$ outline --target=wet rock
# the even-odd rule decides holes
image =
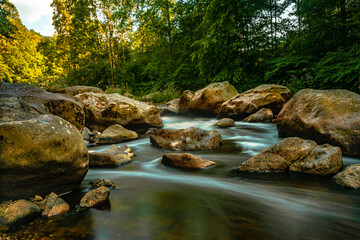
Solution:
[[[111,166],[115,166],[126,163],[132,161],[131,157],[135,154],[131,153],[131,148],[125,145],[121,145],[120,147],[113,145],[112,146],[102,152],[99,152],[89,153],[89,163],[90,167]]]
[[[204,88],[193,93],[190,91],[186,91],[180,96],[179,103],[179,111],[182,112],[204,113],[208,114],[215,115],[219,112],[221,106],[224,102],[239,94],[233,85],[226,81],[225,82],[213,83]]]
[[[129,130],[125,128],[120,125],[117,124],[109,127],[103,132],[98,137],[95,143],[98,144],[106,144],[119,143],[128,140],[130,140],[138,138],[138,134],[136,132]]]
[[[110,193],[110,191],[108,187],[103,186],[92,190],[84,195],[80,202],[80,207],[84,208],[84,207],[88,208],[96,206],[101,204],[108,200]]]
[[[290,167],[290,171],[303,172],[305,173],[327,175],[325,174],[333,174],[337,173],[341,169],[343,164],[342,157],[342,153],[340,147],[334,147],[328,144],[323,144],[325,145],[320,145],[315,148],[308,156],[301,160],[292,164]]]
[[[285,103],[290,99],[291,95],[291,91],[287,88],[283,86],[270,84],[264,84],[240,94],[234,97],[223,103],[220,110],[218,114],[218,118],[229,117],[237,119],[243,119],[248,116],[258,111],[263,108],[271,109],[274,114],[279,113]]]
[[[156,129],[152,128],[146,133],[150,138],[151,143],[155,146],[161,148],[173,150],[189,150],[212,149],[216,149],[221,145],[222,141],[221,135],[216,130],[208,131],[197,128],[182,129],[176,130],[160,129]]]
[[[103,90],[97,87],[89,86],[70,86],[72,87],[67,87],[58,89],[50,90],[50,91],[54,93],[58,93],[65,94],[73,96],[83,93],[90,92],[99,93],[103,93]]]
[[[79,130],[71,124],[60,117],[49,115],[39,115],[29,120],[5,122],[0,123],[0,183],[0,199],[7,199],[30,198],[36,194],[45,195],[53,191],[60,193],[68,192],[76,188],[82,181],[88,170],[88,151]]]
[[[16,109],[12,109],[8,102],[8,104],[0,104],[2,105],[0,112],[0,121],[13,121],[31,119],[30,115],[24,114],[27,113],[50,114],[58,116],[68,121],[80,130],[84,127],[85,117],[83,106],[72,98],[61,94],[51,93],[32,85],[23,83],[15,84],[0,82],[0,102],[4,103],[10,98],[12,99],[10,105],[12,104]],[[15,100],[15,99],[17,99],[17,104]],[[16,114],[13,110],[16,110]]]
[[[255,113],[249,116],[244,119],[244,122],[261,123],[271,123],[274,117],[272,112],[271,109],[261,108],[263,109],[261,109]]]
[[[170,154],[165,154],[162,159],[162,163],[167,166],[171,166],[180,168],[189,169],[202,169],[216,164],[215,162],[203,159],[189,153],[168,153]]]
[[[42,211],[40,207],[35,204],[25,200],[21,199],[13,202],[4,203],[0,205],[0,232],[4,232],[19,226],[27,223],[31,221],[40,215]]]
[[[237,171],[244,172],[274,172],[283,171],[287,170],[292,163],[300,160],[304,158],[308,155],[314,150],[317,145],[314,141],[301,139],[296,137],[287,138],[278,143],[267,148],[262,151],[253,157],[241,164],[237,169]]]
[[[101,187],[105,186],[103,187],[115,188],[114,184],[109,179],[105,178],[98,178],[90,182],[90,184],[92,188],[93,189],[95,189]]]
[[[166,106],[163,110],[163,114],[169,113],[178,114],[179,112],[179,99],[174,99],[165,104]]]
[[[349,188],[358,189],[360,188],[360,164],[354,164],[356,165],[351,165],[347,167],[342,171],[335,175],[333,178],[337,183]]]
[[[41,203],[43,209],[42,216],[46,218],[53,218],[64,215],[66,213],[69,211],[70,207],[67,203],[56,194],[53,192],[51,193],[44,198],[42,205]]]
[[[344,155],[356,157],[360,157],[360,95],[346,90],[320,90],[304,89],[295,94],[293,98],[287,103],[279,114],[277,120],[277,126],[280,137],[296,136],[314,140],[319,144],[327,143],[341,148]]]
[[[76,99],[84,105],[86,120],[86,126],[93,130],[103,131],[108,127],[117,124],[124,126],[138,127],[162,127],[163,125],[159,109],[155,106],[151,105],[132,99],[120,95],[115,93],[114,94],[92,93],[84,93],[75,96]]]
[[[229,118],[222,118],[224,119],[220,119],[216,124],[216,126],[223,128],[226,128],[235,126],[235,121],[233,119]]]
[[[88,140],[91,138],[89,137],[93,135],[93,134],[90,129],[89,129],[86,127],[84,127],[81,133],[84,139],[84,140]]]

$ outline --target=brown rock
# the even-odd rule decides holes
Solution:
[[[97,87],[89,86],[70,86],[72,87],[67,87],[58,89],[50,90],[50,91],[54,93],[58,93],[65,94],[73,96],[83,93],[90,92],[99,93],[103,93],[103,90]]]
[[[83,106],[72,98],[61,94],[56,94],[48,92],[40,88],[25,83],[15,84],[0,82],[0,99],[6,99],[4,101],[9,98],[18,99],[18,103],[17,104],[12,101],[16,106],[17,109],[22,108],[22,109],[27,108],[27,112],[56,115],[68,121],[80,130],[84,127],[85,117]],[[0,113],[0,119],[5,117],[4,121],[12,121],[30,119],[30,117],[28,117],[23,114],[18,115],[8,114],[9,110],[5,105],[4,108]]]
[[[166,102],[166,106],[163,111],[163,114],[169,113],[178,114],[179,112],[179,99],[174,99],[172,100],[167,103]]]
[[[337,183],[349,188],[358,189],[360,188],[360,164],[354,164],[356,165],[351,165],[347,167],[342,171],[335,175],[333,178]]]
[[[261,108],[263,109],[261,109],[255,113],[249,116],[244,119],[244,122],[263,123],[271,123],[274,117],[272,112],[271,109]]]
[[[220,119],[216,124],[216,126],[223,128],[232,127],[236,125],[234,120],[230,118],[222,118],[224,119]]]
[[[203,130],[198,128],[191,128],[187,129],[172,130],[164,129],[151,129],[146,133],[150,138],[152,145],[162,148],[166,149],[175,150],[188,150],[211,149],[216,149],[221,145],[222,141],[221,135],[216,130],[208,131]]]
[[[314,141],[301,139],[294,137],[292,138],[287,138],[278,143],[267,148],[262,151],[253,157],[241,164],[237,169],[237,171],[246,172],[271,172],[284,171],[288,169],[291,163],[295,162],[304,158],[312,152],[315,148],[317,144]]]
[[[315,148],[308,156],[301,160],[294,163],[290,166],[290,171],[303,172],[305,173],[327,175],[325,174],[335,174],[341,169],[343,164],[342,159],[342,155],[340,147],[334,147],[328,144],[323,144],[325,145],[320,145]]]
[[[138,138],[138,134],[136,132],[129,130],[125,128],[120,125],[116,124],[107,128],[97,139],[95,143],[98,144],[106,144],[119,143],[124,141]]]
[[[122,96],[116,93],[112,94],[94,93],[84,93],[75,96],[75,99],[84,104],[86,119],[86,126],[93,130],[103,131],[108,127],[117,124],[124,126],[137,127],[162,127],[163,125],[161,118],[159,109],[155,106]]]
[[[89,166],[92,167],[108,166],[108,167],[126,163],[132,161],[131,157],[134,155],[129,147],[125,145],[118,147],[114,145],[112,145],[112,146],[102,152],[89,153]]]
[[[101,204],[105,202],[109,198],[110,192],[109,188],[103,186],[92,190],[84,195],[80,202],[80,207],[86,207],[88,208],[96,206]]]
[[[223,103],[220,110],[218,114],[218,118],[229,117],[238,119],[242,119],[256,112],[262,108],[266,108],[271,109],[274,114],[279,113],[285,103],[290,99],[291,95],[291,91],[287,88],[283,86],[268,84],[264,84],[240,94],[234,97]]]
[[[22,199],[12,202],[0,204],[0,232],[4,232],[31,221],[37,217],[41,215],[41,208],[35,204]]]
[[[168,153],[170,154],[165,154],[162,159],[162,163],[165,165],[170,166],[187,169],[200,169],[208,167],[216,164],[215,162],[203,159],[199,157],[193,155],[189,153]]]
[[[94,189],[105,186],[105,187],[114,188],[116,187],[114,185],[109,179],[105,178],[98,178],[90,182],[90,186],[91,184],[92,189]]]
[[[29,198],[36,194],[45,195],[53,191],[63,193],[75,189],[82,181],[88,170],[88,151],[79,130],[71,124],[60,117],[49,115],[39,115],[29,120],[6,122],[0,123],[0,183],[0,199],[8,199]]]
[[[181,96],[179,100],[179,111],[182,112],[205,113],[215,115],[219,112],[222,103],[233,97],[237,95],[238,93],[234,86],[232,86],[229,82],[225,81],[226,82],[213,83],[204,88],[193,93],[189,91],[185,91]]]
[[[45,197],[42,204],[43,208],[42,216],[46,218],[54,218],[63,215],[69,211],[70,207],[67,203],[56,194],[53,192],[51,193]]]
[[[346,90],[320,90],[304,89],[295,94],[293,98],[286,104],[278,116],[277,121],[278,132],[281,137],[298,136],[303,138],[315,140],[319,144],[327,143],[341,148],[344,155],[358,157],[360,156],[360,95]]]

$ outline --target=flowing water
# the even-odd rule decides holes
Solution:
[[[275,124],[258,124],[237,122],[235,127],[224,129],[215,128],[216,120],[209,118],[182,116],[167,116],[163,118],[166,129],[179,129],[191,127],[197,127],[207,130],[215,129],[221,133],[223,140],[223,146],[216,150],[193,151],[192,153],[206,159],[218,162],[217,166],[197,171],[185,171],[161,165],[161,158],[164,153],[171,152],[153,147],[146,135],[127,143],[136,155],[131,163],[114,168],[91,169],[78,190],[62,197],[71,205],[72,212],[63,217],[52,220],[38,220],[34,223],[11,234],[19,238],[44,239],[202,239],[348,239],[360,239],[360,191],[345,189],[333,182],[331,176],[315,176],[297,173],[243,174],[234,172],[234,168],[263,149],[280,141]],[[79,210],[77,205],[82,196],[89,188],[89,181],[98,178],[109,178],[117,187],[111,191],[109,202],[97,208]],[[360,159],[344,158],[344,166],[357,163]],[[109,146],[89,147],[89,151],[102,151]]]

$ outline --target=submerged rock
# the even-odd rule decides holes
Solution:
[[[131,153],[131,148],[125,145],[121,145],[120,147],[113,145],[112,146],[102,152],[99,152],[89,153],[89,163],[90,167],[112,166],[116,166],[122,164],[132,161],[132,156],[135,154]]]
[[[347,167],[342,171],[335,175],[333,178],[337,183],[349,188],[358,189],[360,188],[360,164],[354,164],[356,165],[351,165]]]
[[[360,157],[360,95],[346,90],[320,90],[304,89],[295,94],[293,98],[287,103],[279,114],[277,120],[277,126],[280,137],[298,136],[303,138],[315,140],[319,144],[323,144],[327,143],[341,148],[344,155],[356,157]]]
[[[99,93],[103,93],[103,90],[97,87],[89,86],[70,86],[72,87],[67,87],[58,89],[50,90],[50,91],[54,93],[58,93],[65,94],[73,96],[83,93],[90,92]]]
[[[98,178],[90,182],[90,184],[92,188],[93,189],[95,189],[101,187],[105,186],[103,187],[115,188],[114,184],[109,179],[105,178]]]
[[[264,84],[240,94],[234,97],[223,103],[220,110],[218,114],[218,118],[229,117],[237,119],[242,119],[256,112],[262,108],[266,108],[271,109],[274,114],[279,113],[285,103],[290,99],[291,95],[291,91],[287,88],[283,86],[270,84]]]
[[[308,155],[314,150],[317,145],[314,141],[301,139],[296,137],[287,138],[278,143],[267,148],[262,151],[253,157],[241,164],[237,169],[237,171],[244,172],[273,172],[284,171],[288,169],[290,165],[294,162],[299,161],[304,158]]]
[[[15,84],[0,82],[0,98],[2,103],[9,101],[9,98],[12,99],[10,104],[16,108],[11,110],[7,109],[12,107],[7,104],[1,104],[0,117],[3,121],[13,121],[29,119],[32,117],[24,115],[24,109],[27,113],[50,114],[58,116],[68,121],[80,130],[83,128],[85,121],[85,116],[83,106],[72,98],[61,94],[51,93],[32,85],[23,83]],[[12,110],[18,111],[15,115]],[[17,99],[17,104],[15,99]]]
[[[261,109],[255,113],[249,116],[244,119],[244,122],[261,123],[271,123],[274,117],[273,113],[272,113],[271,109],[263,108]]]
[[[118,124],[109,127],[97,137],[96,144],[106,144],[119,143],[128,140],[130,140],[138,138],[138,134],[135,132],[127,129]]]
[[[325,174],[333,174],[337,173],[341,169],[343,164],[342,157],[342,153],[340,147],[334,147],[328,144],[323,144],[325,145],[320,145],[315,148],[310,154],[300,161],[293,163],[290,167],[290,171],[303,172],[305,173],[327,175]]]
[[[208,167],[216,164],[215,162],[203,159],[189,153],[168,153],[170,154],[165,154],[162,159],[162,163],[165,165],[170,166],[187,169],[200,169]]]
[[[80,207],[85,208],[85,207],[88,208],[96,206],[101,204],[108,200],[110,193],[110,191],[108,187],[103,186],[92,190],[84,195],[80,202]]]
[[[48,195],[47,195],[43,201],[40,205],[43,209],[42,216],[46,218],[54,218],[63,215],[69,211],[70,207],[67,203],[56,194],[53,192]]]
[[[86,146],[80,133],[73,125],[57,116],[47,115],[38,115],[32,119],[20,121],[4,122],[0,123],[0,183],[0,198],[7,199],[30,198],[36,194],[45,195],[53,191],[60,193],[68,192],[76,188],[82,181],[88,170],[88,152]]]
[[[216,126],[223,128],[226,128],[235,126],[235,121],[233,119],[229,118],[222,118],[224,119],[220,119],[216,124]]]
[[[84,93],[75,96],[76,99],[84,105],[86,120],[86,126],[93,130],[103,131],[108,127],[117,124],[124,126],[138,127],[162,127],[163,125],[159,109],[155,106],[151,105],[132,99],[120,95],[115,93],[114,94],[94,93]]]
[[[150,138],[151,143],[155,146],[161,148],[173,150],[189,150],[212,149],[216,149],[221,145],[222,141],[221,135],[216,130],[208,131],[197,128],[182,129],[176,130],[160,129],[156,129],[152,128],[146,133]]]
[[[182,112],[205,113],[215,115],[219,112],[222,103],[233,97],[237,95],[238,93],[234,86],[229,83],[230,82],[224,81],[226,82],[220,82],[211,84],[204,88],[193,93],[189,91],[185,91],[180,97],[179,102],[179,111]]]
[[[35,204],[22,199],[12,202],[0,204],[0,232],[5,232],[9,230],[31,221],[37,217],[41,215],[41,208]]]

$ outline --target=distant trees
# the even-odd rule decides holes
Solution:
[[[346,88],[358,92],[360,68],[360,2],[355,0],[136,0],[53,0],[52,5],[54,11],[53,22],[56,32],[53,37],[43,37],[27,30],[22,25],[14,7],[6,0],[2,0],[0,11],[1,16],[7,16],[0,21],[0,42],[0,78],[12,81],[16,79],[27,79],[35,82],[41,79],[65,80],[65,84],[72,85],[82,84],[99,86],[103,88],[114,86],[127,89],[135,94],[142,94],[162,89],[166,83],[180,90],[190,89],[194,90],[212,82],[228,80],[241,91],[262,83],[276,83],[286,85],[296,91],[304,87],[323,88]]]

